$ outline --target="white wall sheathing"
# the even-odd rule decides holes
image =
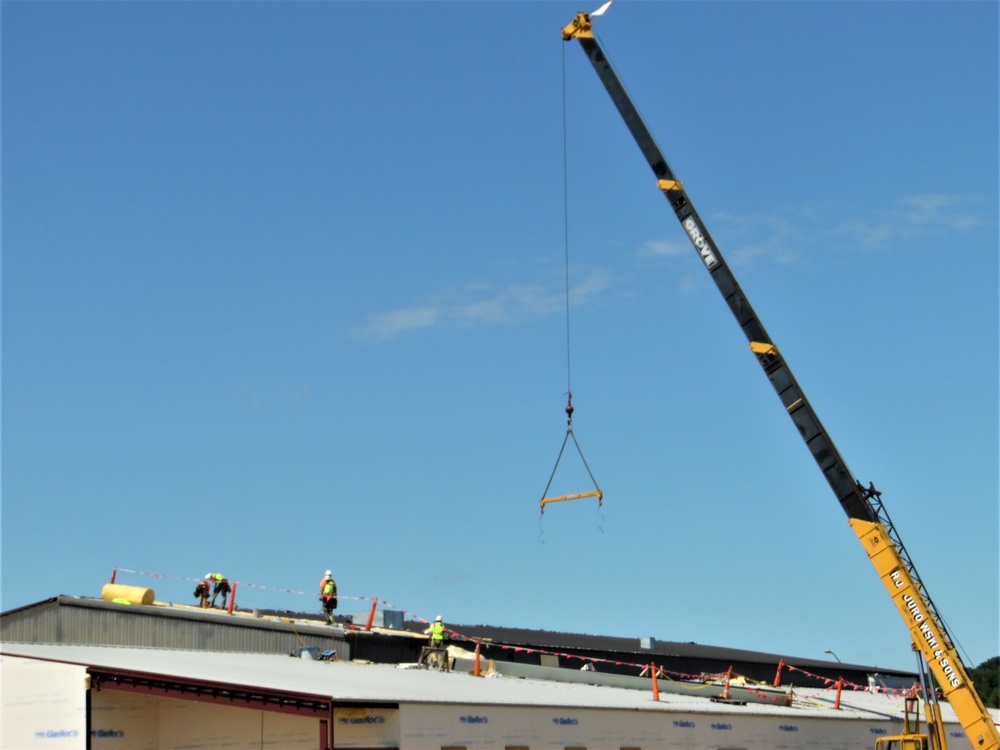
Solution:
[[[897,731],[899,727],[890,723],[811,718],[806,720],[775,721],[774,717],[756,715],[721,717],[697,713],[676,713],[493,706],[446,706],[425,704],[400,707],[401,750],[424,750],[446,746],[489,748],[512,746],[528,747],[532,750],[563,750],[567,747],[585,747],[589,750],[620,750],[621,746],[661,750],[738,747],[747,750],[801,750],[805,748],[822,748],[826,750],[871,750],[876,736],[871,730]]]
[[[86,669],[81,666],[26,659],[5,655],[0,658],[0,692],[3,696],[0,711],[0,747],[21,750],[34,750],[38,748],[57,750],[83,750],[86,746]]]
[[[176,700],[163,700],[160,707],[160,750],[256,750],[271,748],[294,750],[299,748],[313,750],[317,749],[319,734],[319,720],[313,717],[300,717],[246,708],[235,708],[223,705]]]
[[[91,750],[157,750],[159,739],[159,719],[157,701],[154,697],[136,695],[131,693],[111,690],[94,690],[91,696]]]
[[[394,709],[356,708],[334,708],[334,734],[335,746],[337,750],[353,748],[399,748],[399,722],[398,711]]]
[[[119,691],[105,690],[92,694],[92,750],[212,750],[259,750],[263,748],[316,750],[320,730],[318,719],[223,705],[145,696]]]

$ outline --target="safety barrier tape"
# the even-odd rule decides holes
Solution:
[[[876,686],[864,686],[845,680],[839,680],[842,689],[854,691],[862,691],[877,694],[883,694],[891,698],[897,696],[908,694],[912,688],[892,688]],[[794,666],[786,663],[784,667],[790,671],[794,671],[799,672],[821,682],[828,687],[836,687],[838,680],[825,677]]]
[[[202,577],[193,578],[195,577],[170,575],[161,573],[154,573],[123,568],[120,567],[115,570],[120,573],[128,573],[151,577],[155,579],[163,579],[196,582],[200,582],[205,579]],[[227,579],[231,583],[241,586],[272,591],[280,593],[305,594],[305,592],[292,589],[272,587],[248,582],[231,580]]]
[[[480,644],[481,650],[495,648],[516,653],[525,653],[556,656],[569,661],[576,660],[584,663],[607,664],[619,667],[634,667],[645,675],[650,665],[561,652],[507,644],[491,640]],[[727,673],[709,674],[690,674],[668,670],[657,665],[657,675],[675,681],[696,681],[698,685],[686,686],[693,690],[700,690],[722,683]],[[377,597],[338,595],[339,600],[370,602],[402,613],[404,620],[408,616],[413,621],[429,626],[431,621]],[[731,683],[741,682],[736,687],[748,690],[759,698],[778,701],[785,701],[786,695],[773,696],[757,688],[764,685],[773,690],[767,683],[759,682],[755,683],[745,676],[733,673],[730,678]],[[841,680],[842,689],[886,694],[889,698],[910,692],[909,689],[864,686]],[[200,582],[202,578],[147,572],[118,567],[116,572],[169,580]],[[287,594],[308,595],[306,591],[262,585],[250,582],[230,581],[241,586]],[[783,668],[802,673],[831,687],[836,685],[839,680],[833,680],[783,662]],[[448,629],[449,638],[476,644],[479,639]]]

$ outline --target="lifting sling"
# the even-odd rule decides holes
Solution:
[[[572,405],[572,395],[570,392],[566,408],[568,429],[554,467],[540,503],[540,513],[544,514],[545,506],[550,503],[564,501],[594,497],[598,498],[598,507],[602,507],[603,499],[603,493],[596,482],[573,432],[572,425],[572,416],[574,409]],[[587,491],[573,494],[551,497],[548,494],[568,441],[571,437],[579,455],[595,487],[594,491]]]

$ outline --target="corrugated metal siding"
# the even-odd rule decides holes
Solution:
[[[216,616],[206,619],[186,618],[182,616],[164,616],[164,611],[158,608],[94,607],[52,602],[6,614],[0,620],[0,639],[7,642],[48,643],[150,647],[191,650],[287,654],[302,646],[317,646],[322,651],[335,650],[339,659],[350,660],[350,648],[347,642],[330,634],[318,632],[315,626],[298,626],[294,623],[241,619],[239,623],[227,623],[224,616]]]
[[[7,642],[25,642],[56,643],[60,642],[58,605],[53,601],[38,605],[34,608],[24,608],[11,613],[6,613],[4,617],[0,619],[0,640]]]

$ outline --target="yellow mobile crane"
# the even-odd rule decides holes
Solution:
[[[865,488],[849,470],[777,348],[768,335],[678,179],[671,170],[594,35],[591,18],[606,11],[610,1],[592,14],[580,13],[562,31],[563,40],[578,40],[657,179],[657,188],[662,191],[702,261],[749,341],[749,345],[848,517],[850,524],[908,626],[914,646],[926,661],[976,750],[1000,750],[1000,736],[992,717],[979,696],[937,610],[927,592],[873,484]],[[881,740],[879,748],[898,750],[919,750],[926,746],[927,738],[910,725],[910,711],[904,735]],[[927,714],[932,746],[945,750],[936,704],[930,703]],[[926,685],[925,694],[933,693],[933,685]]]

